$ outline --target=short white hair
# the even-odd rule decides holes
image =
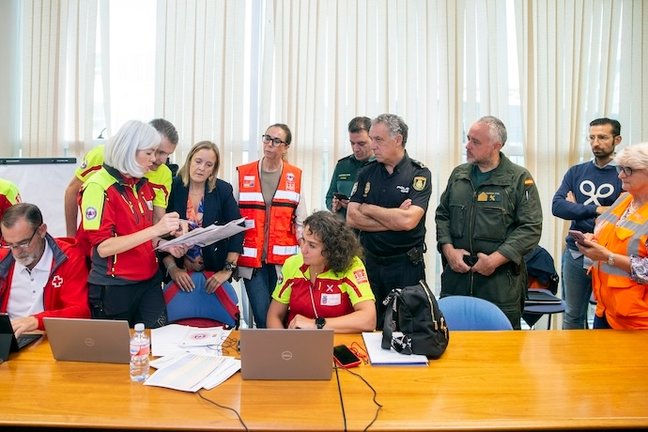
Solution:
[[[139,165],[136,161],[136,155],[137,151],[142,150],[157,149],[161,141],[161,137],[158,131],[149,124],[136,120],[132,120],[125,123],[118,131],[108,142],[105,146],[104,153],[104,160],[107,165],[116,169],[120,172],[136,178],[140,178],[144,176],[146,172],[145,168]]]
[[[648,169],[648,142],[644,142],[642,143],[636,144],[626,147],[619,152],[614,159],[617,164],[635,169]]]

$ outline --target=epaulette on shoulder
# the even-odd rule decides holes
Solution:
[[[349,159],[353,156],[353,154],[349,154],[349,155],[343,157],[338,160],[337,162],[341,162]]]
[[[419,168],[425,168],[425,165],[421,162],[417,160],[413,159],[411,159],[411,162],[416,166]]]

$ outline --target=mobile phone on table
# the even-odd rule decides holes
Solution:
[[[337,193],[334,193],[334,197],[338,199],[339,200],[349,200],[349,197],[347,195],[340,193],[335,192]]]
[[[346,368],[350,368],[358,366],[361,362],[360,358],[353,353],[346,345],[338,345],[334,347],[333,354],[335,362],[339,367]]]
[[[569,234],[576,242],[580,242],[581,243],[585,241],[586,240],[584,235],[582,232],[575,230],[569,230]]]

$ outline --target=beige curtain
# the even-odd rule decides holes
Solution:
[[[198,141],[209,140],[217,143],[221,152],[220,176],[230,182],[236,166],[245,161],[244,144],[250,138],[245,129],[249,108],[243,103],[246,86],[245,55],[244,44],[249,38],[244,17],[246,2],[237,1],[181,0],[159,1],[158,16],[158,35],[155,115],[168,119],[175,125],[181,136],[181,144],[175,153],[175,160],[182,165],[190,147]]]
[[[21,144],[23,157],[48,157],[65,155],[69,149],[73,152],[83,148],[84,143],[92,142],[92,130],[94,94],[95,50],[98,2],[90,0],[24,0],[22,4],[23,47],[22,80]]]
[[[546,247],[559,263],[568,223],[551,216],[551,203],[553,195],[567,169],[574,164],[591,159],[591,151],[585,139],[589,122],[595,118],[606,116],[618,119],[622,125],[623,144],[627,145],[647,139],[645,118],[647,89],[646,80],[639,71],[648,59],[646,44],[648,9],[643,3],[630,0],[602,1],[579,0],[573,1],[549,0],[515,2],[521,89],[525,150],[525,164],[536,176],[545,215],[541,244]]]

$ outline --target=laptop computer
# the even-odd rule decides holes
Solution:
[[[17,339],[16,337],[8,314],[2,313],[0,316],[0,360],[7,361],[10,352],[16,352],[30,344],[38,339],[43,335],[40,334],[35,334],[29,333],[20,335]]]
[[[240,345],[241,373],[243,379],[272,380],[330,380],[333,368],[333,330],[279,329],[240,329]]]
[[[51,349],[55,359],[61,361],[73,361],[111,363],[129,363],[130,359],[129,347],[130,333],[128,321],[121,320],[82,319],[66,318],[43,318],[44,324]]]

